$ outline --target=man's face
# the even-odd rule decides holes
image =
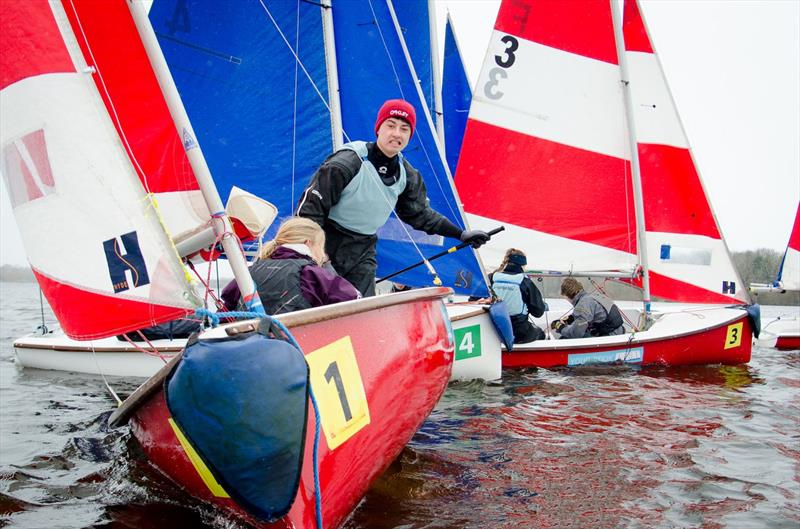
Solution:
[[[405,148],[409,141],[411,136],[411,127],[409,123],[401,119],[395,118],[388,118],[379,127],[377,135],[377,144],[381,151],[388,157],[394,157]]]

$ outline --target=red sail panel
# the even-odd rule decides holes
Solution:
[[[629,235],[635,230],[635,214],[628,161],[527,135],[470,119],[467,128],[468,148],[462,150],[457,170],[458,175],[478,175],[478,178],[457,178],[459,195],[470,213],[561,237],[587,242],[630,253],[636,253],[635,239]],[[584,205],[584,199],[590,197],[591,203],[602,207],[602,211]],[[495,157],[496,146],[501,146],[506,155]],[[490,180],[490,174],[498,177]],[[592,184],[601,181],[602,185]]]
[[[623,31],[625,47],[626,51],[635,51],[649,53],[653,53],[653,49],[640,12],[637,2],[633,1],[626,1],[624,4],[624,14]]]
[[[614,40],[606,37],[613,34],[613,24],[608,0],[583,0],[579,1],[551,0],[507,0],[501,3],[495,26],[495,30],[558,49],[614,64],[618,64],[617,52]]]
[[[717,240],[721,237],[691,156],[688,149],[663,145],[638,143],[638,149],[643,189],[647,191],[644,203],[645,221],[647,231],[654,231],[708,236]]]
[[[76,71],[73,63],[67,51],[47,0],[29,0],[25,1],[5,1],[0,19],[0,84],[0,90],[22,79],[43,74]]]
[[[37,280],[64,332],[71,338],[78,340],[86,340],[97,339],[133,331],[149,325],[181,318],[193,312],[185,308],[160,305],[105,294],[101,292],[91,292],[53,279],[32,268]]]
[[[62,2],[87,64],[94,66],[97,70],[93,78],[135,167],[146,190],[153,193],[198,190],[198,185],[185,154],[184,149],[133,21],[127,3],[123,1],[89,0],[72,0]]]
[[[788,247],[798,251],[800,251],[800,205],[798,205],[798,209],[795,218],[793,227],[789,241]]]

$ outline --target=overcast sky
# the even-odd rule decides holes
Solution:
[[[800,0],[644,0],[642,10],[663,66],[700,171],[725,238],[731,250],[738,251],[763,247],[784,251],[800,195]],[[491,0],[437,0],[437,13],[443,16],[449,8],[470,79],[475,82],[500,2]],[[0,185],[0,264],[27,264],[4,186]],[[444,35],[443,26],[438,34],[441,40]]]

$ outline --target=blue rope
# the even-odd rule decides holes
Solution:
[[[319,478],[318,452],[320,433],[320,415],[318,405],[313,392],[313,388],[309,384],[309,393],[314,411],[315,419],[315,430],[313,450],[313,472],[315,492],[315,497],[316,519],[318,529],[323,529],[321,501],[321,490]],[[211,321],[213,328],[220,324],[220,318],[247,319],[263,318],[263,315],[253,312],[244,312],[238,311],[214,313],[206,309],[197,309],[195,313],[197,317],[206,317]],[[286,326],[276,319],[272,319],[273,324],[281,330],[285,335],[290,344],[296,348],[303,354],[302,349],[296,340]]]
[[[235,311],[227,312],[212,312],[203,308],[199,308],[195,310],[195,315],[200,318],[207,317],[211,322],[212,327],[219,326],[221,318],[242,319],[260,319],[265,315],[254,312]],[[299,348],[294,341],[293,345]]]
[[[318,529],[323,529],[321,501],[321,489],[319,480],[318,451],[320,432],[320,417],[318,405],[313,392],[313,388],[309,384],[309,392],[315,416],[315,431],[313,451],[313,469],[315,493],[316,520]],[[287,328],[277,319],[272,319],[275,324],[287,337],[290,343],[303,353],[301,348]]]

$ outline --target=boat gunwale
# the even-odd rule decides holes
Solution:
[[[354,300],[285,314],[275,317],[289,328],[302,326],[388,307],[420,301],[443,299],[453,294],[453,290],[447,287],[431,287]],[[160,389],[164,380],[182,358],[183,352],[181,349],[172,359],[141,385],[123,401],[108,419],[109,426],[114,428],[125,425],[142,403]],[[225,326],[225,331],[235,330],[230,335],[240,334],[256,328],[258,320],[247,320]]]
[[[553,350],[566,351],[580,349],[613,347],[622,346],[629,348],[660,341],[676,339],[708,332],[730,324],[735,321],[749,316],[742,305],[742,314],[733,315],[725,320],[706,327],[698,328],[688,331],[668,335],[639,338],[650,330],[611,336],[551,340],[543,340],[522,344],[515,344],[514,351],[507,351],[504,346],[502,354],[528,353],[544,352]],[[738,309],[738,307],[718,307],[722,309]],[[678,313],[663,313],[664,316]],[[597,339],[605,339],[597,344]]]

